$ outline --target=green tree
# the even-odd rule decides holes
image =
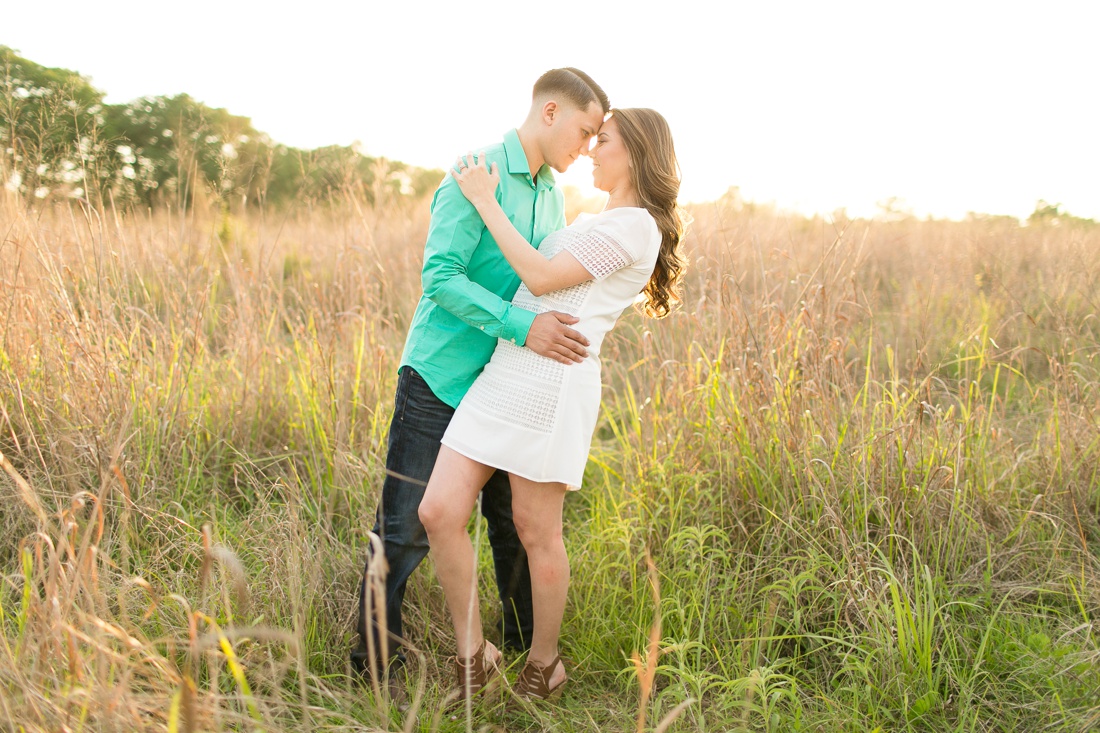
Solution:
[[[198,187],[217,197],[247,196],[259,162],[267,158],[274,145],[267,136],[254,129],[249,118],[233,115],[224,109],[208,107],[185,93],[171,97],[146,97],[108,108],[105,129],[113,142],[111,149],[119,166],[113,170],[110,185],[150,204],[170,202],[179,205],[187,205]]]
[[[186,94],[144,97],[119,105],[103,104],[103,94],[81,75],[69,70],[47,68],[23,58],[11,49],[0,45],[0,69],[4,73],[0,93],[0,181],[28,198],[85,196],[98,201],[107,198],[124,204],[189,206],[200,195],[228,206],[246,205],[283,206],[304,200],[312,204],[338,201],[353,196],[373,205],[421,197],[433,190],[442,176],[442,171],[420,169],[363,154],[358,145],[300,150],[276,143],[268,135],[255,129],[250,119],[208,106]]]
[[[92,86],[86,78],[72,71],[45,67],[21,57],[8,47],[0,46],[0,169],[6,185],[26,196],[42,198],[58,194],[83,195],[90,169],[95,167],[104,151],[101,130],[104,120],[103,93]]]
[[[1074,216],[1063,210],[1061,204],[1052,204],[1040,199],[1036,204],[1035,210],[1029,216],[1027,221],[1029,225],[1051,225],[1055,226],[1068,225],[1094,225],[1098,223],[1091,219]]]

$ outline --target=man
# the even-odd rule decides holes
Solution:
[[[409,331],[401,361],[388,442],[387,471],[373,531],[380,537],[387,567],[383,599],[375,596],[367,579],[370,559],[361,584],[358,623],[359,643],[351,655],[354,668],[365,674],[403,664],[402,602],[408,578],[429,551],[427,535],[418,517],[418,508],[452,413],[491,356],[499,337],[564,363],[580,362],[586,355],[587,338],[570,327],[577,319],[554,311],[537,315],[509,304],[520,283],[472,205],[464,198],[455,180],[447,175],[433,197],[422,275],[423,292]],[[589,76],[574,68],[560,68],[544,73],[534,85],[532,105],[524,124],[484,151],[488,164],[497,163],[502,175],[496,196],[521,234],[536,248],[547,234],[565,226],[563,193],[556,187],[551,169],[562,172],[584,154],[610,108],[606,94]],[[526,556],[512,521],[511,494],[507,474],[498,471],[482,490],[482,513],[486,519],[503,613],[503,646],[522,651],[529,645],[532,625],[531,591]],[[402,687],[390,684],[391,694]]]

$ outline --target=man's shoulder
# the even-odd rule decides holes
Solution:
[[[472,147],[456,155],[455,159],[450,164],[449,170],[458,170],[460,161],[464,163],[468,155],[472,153],[480,160],[484,157],[489,165],[496,163],[502,171],[506,169],[508,157],[504,142],[500,141],[477,147]],[[441,182],[436,192],[437,196],[442,192],[453,193],[460,191],[454,178],[448,173]]]
[[[491,162],[499,162],[506,159],[506,149],[503,141],[498,141],[493,143],[470,148],[466,151],[460,154],[459,158],[465,159],[467,154],[471,152],[478,156],[485,155]]]

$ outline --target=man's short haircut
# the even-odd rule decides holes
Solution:
[[[560,96],[569,101],[583,111],[593,102],[600,105],[605,115],[610,111],[610,104],[607,96],[600,86],[584,72],[572,67],[566,67],[551,70],[545,73],[536,81],[533,91],[533,100],[543,96],[555,97]]]

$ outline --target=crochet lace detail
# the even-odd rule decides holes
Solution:
[[[560,390],[566,366],[501,338],[492,359],[501,369],[487,369],[476,381],[464,399],[481,411],[496,416],[509,423],[545,433],[553,432],[558,412]],[[563,229],[548,235],[538,249],[547,260],[564,250],[569,252],[596,278],[604,277],[635,262],[634,256],[613,236],[603,231],[578,232],[574,229]],[[580,314],[591,291],[594,279],[537,297],[521,284],[512,301],[513,305],[537,313],[556,311],[576,316]],[[508,379],[509,374],[518,376],[523,381]]]
[[[500,371],[490,370],[482,374],[464,398],[483,412],[496,415],[513,424],[546,433],[552,432],[557,415],[560,387],[564,374],[565,365],[500,339],[493,360],[503,367]],[[515,382],[499,376],[500,372],[521,375],[531,381]]]
[[[580,232],[570,229],[563,229],[548,235],[541,244],[539,251],[545,258],[550,259],[563,250],[570,252],[582,265],[598,279],[636,262],[628,250],[613,236],[605,232]],[[570,287],[547,293],[537,298],[522,284],[511,302],[516,306],[538,313],[554,310],[572,315],[579,315],[594,282],[590,280]]]
[[[589,232],[573,232],[567,239],[565,247],[596,279],[601,278],[634,263],[635,259],[627,249],[613,236],[607,232],[591,231]]]

